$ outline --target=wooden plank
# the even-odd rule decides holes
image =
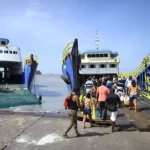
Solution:
[[[96,117],[96,119],[92,119],[92,122],[96,124],[103,124],[108,125],[112,124],[112,121],[110,120],[103,120],[100,118]],[[83,120],[83,113],[82,115],[81,111],[78,111],[77,117],[78,115],[78,120]],[[89,119],[87,117],[87,122],[89,122]]]

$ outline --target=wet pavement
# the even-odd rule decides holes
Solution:
[[[33,112],[28,113],[22,112],[6,112],[2,111],[4,112],[0,112],[0,150],[42,150],[40,149],[47,150],[63,150],[61,149],[70,150],[98,150],[96,149],[107,150],[149,150],[150,144],[150,132],[142,132],[136,131],[134,127],[130,124],[130,120],[121,112],[118,118],[117,125],[117,129],[120,128],[120,130],[114,133],[110,133],[110,126],[102,126],[96,125],[92,128],[89,127],[89,123],[86,123],[87,128],[82,130],[82,122],[78,120],[78,125],[79,131],[82,135],[80,137],[76,137],[73,128],[68,135],[70,138],[65,140],[62,135],[63,131],[65,130],[69,123],[69,119],[64,111],[58,112],[37,112],[39,113]]]

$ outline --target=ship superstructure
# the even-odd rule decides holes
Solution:
[[[13,82],[11,83],[16,82],[20,83],[22,82],[22,78],[23,68],[21,55],[20,50],[20,48],[16,46],[10,46],[9,44],[9,40],[4,38],[0,38],[0,80],[2,83],[4,79],[7,75],[7,78],[9,78],[9,81]]]
[[[107,49],[99,49],[99,43],[98,45],[99,40],[98,37],[98,33],[96,33],[96,41],[95,39],[96,44],[95,49],[91,49],[80,52],[81,62],[80,70],[80,74],[87,75],[99,75],[114,74],[118,74],[119,72],[119,65],[120,61],[119,54],[116,52],[112,52],[111,50]]]

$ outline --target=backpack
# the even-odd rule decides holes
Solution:
[[[64,102],[64,106],[67,107],[68,107],[68,102],[70,98],[71,94],[68,99],[68,95],[65,99]]]

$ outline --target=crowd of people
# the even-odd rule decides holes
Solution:
[[[83,92],[80,96],[81,97],[78,96],[79,90],[79,88],[74,87],[73,92],[69,94],[65,100],[66,103],[66,101],[68,102],[64,105],[67,110],[71,120],[71,122],[67,129],[64,133],[63,136],[67,138],[68,138],[67,134],[73,126],[74,126],[77,136],[79,136],[80,135],[77,128],[77,112],[79,108],[83,113],[83,128],[86,128],[85,124],[87,116],[89,117],[89,122],[90,120],[91,127],[93,127],[92,120],[92,111],[93,107],[92,100],[94,99],[95,108],[97,109],[99,113],[99,117],[103,120],[107,120],[108,119],[107,115],[107,111],[111,112],[110,113],[110,119],[112,122],[112,126],[111,131],[113,132],[115,131],[115,127],[117,116],[117,108],[119,107],[121,108],[126,103],[127,99],[130,111],[134,107],[136,113],[137,109],[138,91],[140,88],[137,84],[137,82],[136,77],[129,76],[129,78],[128,79],[122,78],[115,76],[112,79],[108,76],[104,76],[101,78],[97,79],[94,77],[88,77],[88,78],[84,85]]]

